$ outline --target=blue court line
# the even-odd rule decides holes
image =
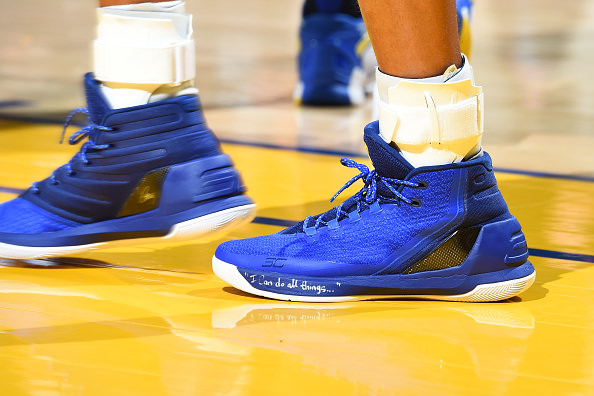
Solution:
[[[271,149],[306,153],[338,156],[342,157],[369,158],[366,154],[355,152],[322,149],[297,146],[298,147],[287,146],[258,142],[249,142],[230,139],[219,139],[222,143],[241,146],[253,147]],[[594,182],[594,176],[588,176],[561,174],[513,169],[503,168],[494,168],[496,172],[536,177],[550,178],[586,182]],[[0,114],[0,120],[5,120],[25,122],[37,124],[44,124],[63,125],[62,121],[44,117],[39,117],[4,114]],[[73,123],[71,124],[80,126],[83,124]]]
[[[559,259],[565,260],[585,262],[588,263],[594,263],[594,255],[581,254],[562,252],[548,250],[529,248],[530,255],[539,257]]]
[[[24,107],[32,105],[32,102],[23,100],[7,100],[5,101],[0,101],[0,110],[1,108],[14,107]]]
[[[500,168],[494,167],[495,172],[514,174],[537,177],[552,178],[558,179],[578,181],[589,182],[594,182],[594,177],[590,176],[572,175],[568,175],[549,173],[544,172],[528,171],[512,169],[504,168]]]
[[[20,194],[25,191],[21,189],[12,188],[8,187],[4,187],[0,186],[0,193],[19,194]]]
[[[361,153],[335,150],[331,150],[314,148],[303,147],[299,146],[295,147],[278,145],[265,143],[255,142],[248,142],[236,140],[228,139],[219,139],[222,143],[236,145],[252,147],[263,148],[287,151],[301,152],[305,153],[329,155],[344,157],[367,158],[369,157]]]
[[[590,263],[594,263],[594,255],[571,253],[548,250],[530,248],[529,251],[531,256],[566,260]],[[294,221],[265,217],[256,217],[252,223],[285,227],[289,227],[298,222]]]
[[[60,119],[54,119],[47,117],[36,117],[28,115],[8,114],[4,113],[0,113],[0,120],[9,121],[14,121],[27,123],[32,124],[57,125],[63,125],[66,118],[66,114],[62,117],[60,114]],[[70,123],[73,125],[82,126],[82,124]]]
[[[282,219],[273,218],[267,217],[262,217],[258,216],[252,221],[253,223],[260,224],[278,226],[287,228],[297,223],[297,221],[293,221]]]
[[[249,142],[227,139],[220,139],[221,143],[236,145],[270,149],[301,152],[316,154],[331,155],[343,157],[368,158],[367,155],[355,152],[341,151],[302,147],[296,147],[284,146],[266,143],[253,142]],[[543,172],[529,171],[505,168],[500,168],[494,167],[495,172],[514,174],[537,177],[541,177],[588,182],[594,182],[594,177],[590,176],[572,175],[560,174]]]

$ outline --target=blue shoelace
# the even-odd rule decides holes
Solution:
[[[339,227],[338,221],[342,218],[349,217],[352,222],[356,221],[361,218],[360,214],[361,210],[367,207],[374,213],[382,210],[380,206],[380,198],[383,203],[392,203],[399,204],[403,202],[410,205],[414,205],[419,204],[417,200],[406,198],[397,188],[404,186],[414,188],[426,188],[426,184],[422,182],[418,183],[397,179],[380,176],[375,169],[370,171],[368,167],[348,158],[342,158],[340,163],[344,166],[357,169],[361,172],[349,180],[330,200],[331,203],[347,188],[360,179],[364,182],[364,187],[351,198],[333,209],[336,209],[335,217],[328,221],[323,220],[327,212],[316,217],[307,216],[303,223],[303,231],[308,235],[313,235],[321,226],[327,226],[331,229],[335,229]],[[379,194],[377,189],[378,183],[382,183],[393,195],[393,197],[386,197]],[[353,200],[356,201],[356,208],[347,213],[342,207],[349,202],[349,207],[352,207]],[[315,219],[312,226],[309,225]]]
[[[69,114],[64,124],[59,143],[62,144],[64,139],[65,134],[68,127],[72,121],[73,117],[78,114],[85,114],[87,117],[88,125],[73,134],[69,137],[68,142],[71,146],[77,144],[83,139],[88,138],[88,141],[83,144],[79,152],[65,165],[55,170],[49,178],[50,182],[53,184],[58,184],[58,180],[56,178],[56,174],[60,169],[65,168],[70,176],[74,174],[71,164],[78,156],[86,165],[90,163],[87,157],[87,152],[90,150],[103,150],[109,148],[110,144],[96,144],[93,140],[99,131],[111,131],[114,129],[99,125],[93,122],[92,118],[88,109],[84,108],[77,108]],[[31,188],[32,192],[39,193],[38,182],[34,182]]]

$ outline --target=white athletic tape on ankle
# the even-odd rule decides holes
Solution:
[[[103,81],[142,84],[159,84],[178,83],[195,78],[195,53],[192,28],[192,19],[191,15],[168,12],[134,11],[105,8],[98,8],[98,31],[97,38],[94,42],[94,72],[97,79]]]
[[[396,143],[405,158],[415,166],[434,165],[461,161],[468,156],[476,153],[480,148],[481,137],[484,129],[483,113],[484,103],[482,88],[474,85],[472,79],[472,72],[462,71],[444,83],[434,78],[423,80],[424,81],[399,79],[393,80],[378,70],[379,110],[380,134],[385,141]]]
[[[385,140],[395,142],[407,160],[425,154],[434,158],[427,158],[427,162],[422,165],[436,164],[448,157],[448,162],[456,162],[477,151],[483,131],[483,95],[480,87],[473,86],[469,79],[464,82],[440,84],[422,84],[402,82],[397,86],[389,89],[389,102],[380,101],[379,117],[380,123],[380,133]],[[436,157],[436,150],[444,152]],[[410,158],[406,154],[411,153]]]
[[[425,85],[418,94],[426,102],[418,106],[410,106],[380,102],[380,125],[382,137],[387,141],[394,141],[398,143],[421,145],[425,143],[430,144],[436,141],[444,142],[472,136],[479,136],[483,130],[483,119],[482,115],[483,99],[482,93],[460,101],[448,104],[440,104],[430,91],[431,87]],[[397,88],[389,94],[396,97],[403,93]]]

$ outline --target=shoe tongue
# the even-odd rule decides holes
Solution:
[[[87,107],[94,122],[101,125],[104,117],[111,109],[109,105],[100,90],[100,83],[94,79],[92,73],[86,73],[84,80],[87,103]]]
[[[409,173],[415,168],[407,162],[397,150],[385,142],[379,135],[379,122],[376,121],[369,124],[365,127],[364,134],[364,140],[367,146],[369,155],[371,159],[375,169],[380,176],[402,180],[406,178]]]

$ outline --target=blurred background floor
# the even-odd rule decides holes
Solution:
[[[549,0],[478,0],[475,6],[473,61],[477,82],[485,87],[486,101],[485,149],[493,156],[500,187],[510,207],[523,226],[537,271],[536,285],[518,298],[491,305],[392,300],[320,305],[283,303],[246,296],[222,283],[211,273],[210,260],[216,246],[224,240],[276,232],[284,226],[331,207],[327,200],[354,174],[339,164],[340,155],[365,156],[361,129],[371,118],[371,103],[349,108],[306,108],[292,104],[301,0],[188,1],[188,9],[195,15],[198,85],[208,121],[236,163],[259,207],[256,221],[228,235],[184,245],[140,246],[85,253],[74,257],[26,261],[0,260],[0,393],[8,395],[339,395],[428,394],[433,395],[594,394],[594,182],[594,81],[591,76],[594,60],[594,1],[578,0],[562,4]],[[81,76],[90,69],[90,43],[93,38],[95,3],[71,0],[0,2],[0,201],[8,200],[67,161],[77,148],[57,144],[63,120],[71,109],[84,105]]]

